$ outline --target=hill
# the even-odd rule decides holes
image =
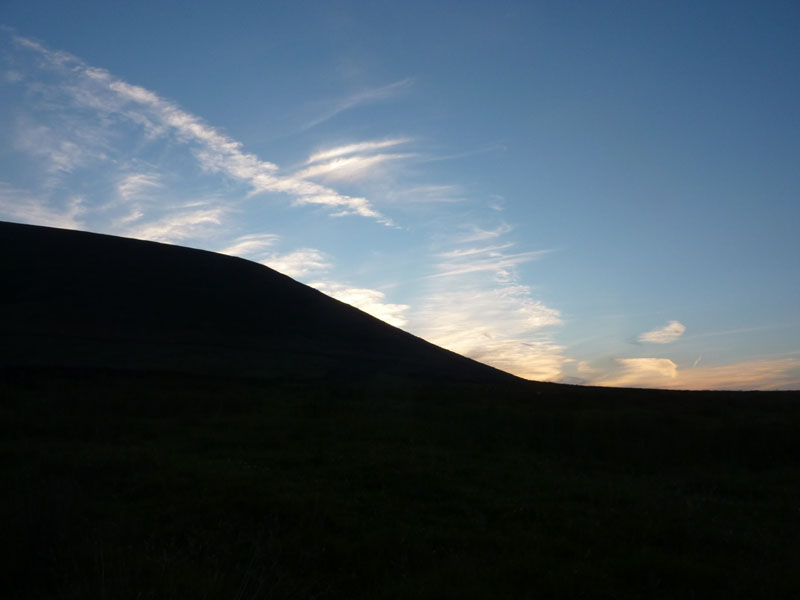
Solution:
[[[608,389],[527,382],[428,344],[257,264],[207,252],[98,235],[0,223],[0,299],[0,588],[8,599],[179,599],[632,598],[795,598],[800,587],[800,393],[671,392],[656,390]]]
[[[246,260],[195,249],[82,232],[0,222],[0,253],[4,258],[2,269],[3,291],[0,331],[3,341],[0,364],[7,366],[58,366],[157,370],[238,376],[296,378],[306,379],[396,376],[485,381],[512,380],[512,376],[440,348],[325,295],[267,267]]]

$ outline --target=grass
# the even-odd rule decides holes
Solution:
[[[2,586],[11,598],[242,598],[709,598],[796,597],[800,575],[800,405],[797,394],[689,394],[534,386],[449,384],[398,379],[320,383],[188,377],[175,374],[30,370],[2,373],[0,407]]]

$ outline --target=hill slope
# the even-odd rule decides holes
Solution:
[[[514,380],[512,376],[440,348],[329,297],[267,267],[246,260],[194,249],[90,233],[0,222],[0,255],[4,256],[0,273],[3,284],[0,335],[3,339],[0,363],[7,366],[70,366],[160,370],[268,377],[314,378],[388,375],[487,381]]]

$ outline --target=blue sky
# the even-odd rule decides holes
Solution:
[[[109,233],[221,251],[256,260],[443,346],[529,378],[605,385],[745,389],[800,389],[800,44],[800,8],[793,2],[151,2],[47,2],[4,0],[0,38],[0,219]]]

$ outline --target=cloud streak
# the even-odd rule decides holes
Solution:
[[[152,191],[161,187],[160,178],[156,173],[131,173],[122,177],[117,186],[118,194],[126,201],[134,200]]]
[[[312,248],[301,248],[285,254],[273,254],[258,261],[262,264],[293,278],[298,278],[309,274],[327,270],[331,265],[320,250]]]
[[[357,107],[392,98],[412,84],[412,78],[407,78],[382,86],[364,90],[354,93],[347,97],[335,102],[331,108],[324,112],[318,117],[306,123],[303,128],[305,130],[315,127],[331,119],[341,113]]]
[[[682,336],[686,329],[684,325],[677,321],[671,321],[662,328],[657,329],[641,334],[638,338],[640,342],[663,344],[672,343]]]
[[[334,180],[358,180],[369,174],[372,168],[388,161],[402,159],[414,156],[410,154],[376,154],[369,156],[350,156],[336,158],[325,162],[314,164],[296,173],[295,176],[304,179],[320,178]]]
[[[504,254],[498,251],[491,251],[491,247],[482,251],[477,249],[472,249],[462,256],[454,257],[439,264],[440,272],[428,276],[428,278],[442,278],[481,272],[491,272],[499,279],[507,279],[510,275],[510,270],[521,264],[539,259],[552,251],[550,250],[532,251],[513,254]]]
[[[396,138],[387,140],[362,142],[344,145],[317,152],[311,155],[305,164],[311,164],[321,162],[348,155],[369,153],[412,141],[407,138]]]
[[[279,240],[279,236],[275,234],[248,234],[237,238],[229,245],[218,251],[223,254],[245,258],[255,255],[262,254],[265,249],[271,247]]]
[[[412,153],[376,152],[378,151],[411,141],[405,138],[397,138],[379,141],[368,141],[349,144],[318,152],[309,157],[304,168],[294,173],[295,177],[306,179],[323,179],[345,181],[356,181],[375,174],[375,168],[384,163],[414,157]]]
[[[195,208],[191,207],[187,209],[180,209],[161,218],[131,227],[124,232],[126,236],[138,239],[168,243],[178,243],[191,238],[207,236],[221,224],[227,211],[220,207],[211,207]]]

